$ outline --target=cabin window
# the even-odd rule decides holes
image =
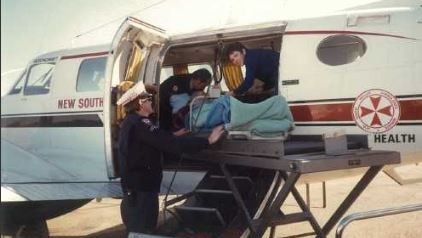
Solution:
[[[321,41],[318,47],[317,51],[317,55],[320,61],[328,65],[335,66],[347,64],[351,63],[358,59],[364,55],[366,51],[366,45],[364,41],[360,38],[356,36],[348,35],[333,35],[335,36],[330,36]]]
[[[104,89],[105,68],[106,64],[106,57],[87,59],[83,61],[80,66],[78,74],[76,90],[77,92],[100,91]]]
[[[160,79],[160,83],[164,82],[166,79],[173,75],[173,68],[171,67],[163,67],[162,69],[161,67]]]
[[[38,64],[31,66],[27,79],[27,81],[24,90],[24,94],[27,95],[36,95],[45,94],[49,93],[51,80],[53,72],[54,67],[55,65],[51,63],[47,63],[43,64]]]

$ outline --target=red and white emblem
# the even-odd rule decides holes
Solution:
[[[353,105],[353,116],[354,120],[359,127],[365,131],[372,133],[382,133],[387,131],[394,127],[398,123],[400,116],[400,107],[398,102],[394,95],[384,90],[380,89],[372,89],[364,92],[357,97]]]

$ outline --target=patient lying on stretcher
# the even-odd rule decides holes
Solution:
[[[215,99],[205,98],[194,101],[191,113],[189,105],[183,107],[174,114],[173,123],[174,129],[189,128],[194,131],[206,131],[218,125],[224,124],[227,131],[247,131],[254,135],[264,137],[273,137],[283,135],[294,128],[293,118],[287,103],[284,97],[280,95],[276,95],[258,103],[244,103],[231,96],[221,96]]]

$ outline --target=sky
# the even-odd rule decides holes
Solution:
[[[89,45],[110,43],[114,32],[127,15],[152,7],[156,4],[162,2],[158,0],[127,0],[123,1],[111,0],[1,0],[1,72],[2,94],[16,78],[29,61],[38,55],[54,50],[78,46]]]
[[[379,0],[323,0],[317,1],[309,0],[169,0],[1,0],[1,86],[3,95],[13,83],[30,60],[39,55],[50,51],[81,46],[94,45],[110,43],[115,32],[126,16],[135,15],[140,19],[163,28],[178,31],[182,31],[234,24],[262,21],[280,20],[281,17],[293,18],[301,15],[320,14],[338,9],[365,4]]]

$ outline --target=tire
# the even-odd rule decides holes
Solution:
[[[4,238],[11,238],[9,237],[16,238],[48,238],[49,236],[49,232],[47,224],[45,220],[34,223],[24,225],[8,224],[9,225],[4,224],[1,231],[2,233],[1,237]]]
[[[2,203],[0,209],[0,229],[2,237],[22,237],[26,238],[28,237],[39,238],[49,237],[48,228],[46,222],[46,220],[68,213],[84,205],[90,201],[90,199],[84,200],[69,200],[47,201],[14,202]]]
[[[42,221],[40,222],[31,224],[23,225],[20,228],[17,233],[15,237],[18,238],[49,238],[49,232],[48,227],[46,221]]]

